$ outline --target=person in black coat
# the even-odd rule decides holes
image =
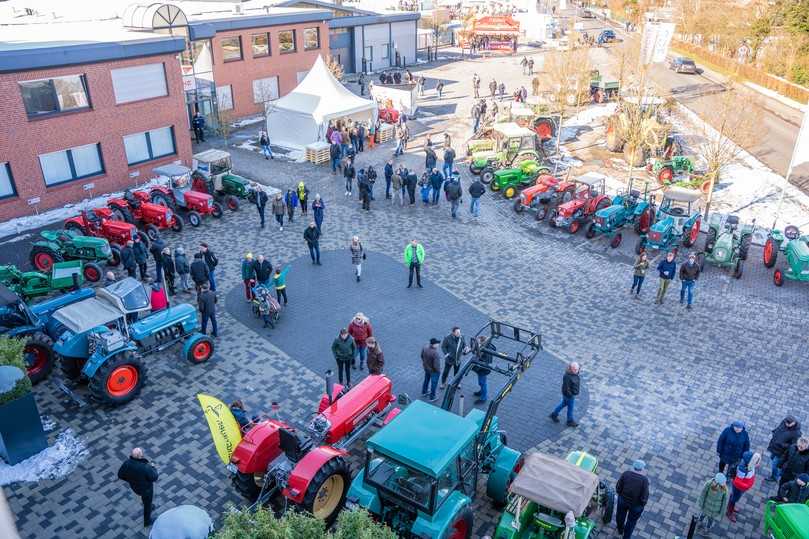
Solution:
[[[359,197],[362,203],[362,209],[368,211],[370,210],[370,189],[369,182],[367,177],[363,172],[358,178],[358,183]]]
[[[770,454],[771,462],[771,476],[766,480],[771,481],[776,481],[780,479],[780,470],[779,465],[783,460],[786,455],[788,448],[795,443],[801,435],[801,429],[800,424],[793,415],[788,415],[772,432],[772,436],[767,449]]]
[[[156,469],[144,456],[142,448],[133,448],[131,455],[120,467],[117,475],[119,479],[127,482],[134,493],[141,497],[144,510],[144,527],[148,527],[153,521],[151,515],[153,508],[154,484],[158,479],[159,475]]]
[[[437,168],[433,168],[430,176],[430,180],[432,191],[431,190],[432,199],[431,201],[433,205],[438,205],[440,197],[441,190],[444,182],[444,176]]]
[[[217,339],[218,335],[218,331],[216,317],[216,307],[217,299],[215,291],[211,290],[207,284],[202,285],[202,291],[198,298],[198,305],[201,316],[201,330],[202,334],[207,334],[207,329],[208,321],[210,320],[212,327],[212,336]]]
[[[124,269],[126,270],[129,277],[135,277],[136,275],[137,265],[133,248],[134,242],[130,239],[121,250],[121,262]]]
[[[783,463],[780,465],[781,475],[779,482],[779,487],[788,482],[793,480],[800,475],[804,473],[809,473],[809,438],[802,436],[797,441],[795,445],[790,446],[785,455]]]
[[[152,242],[149,250],[155,262],[155,282],[162,282],[163,272],[163,249],[165,248],[165,244],[161,238],[157,238]]]
[[[392,160],[389,160],[384,167],[384,173],[386,185],[385,198],[390,200],[391,196],[391,191],[392,178],[394,173]]]
[[[175,283],[176,271],[174,262],[170,248],[167,247],[163,249],[162,256],[162,264],[168,290],[171,296],[175,295]]]
[[[344,168],[343,168],[345,183],[345,196],[351,196],[353,189],[353,181],[356,174],[355,168],[353,164],[353,160],[346,158],[344,161]]]
[[[637,459],[633,464],[633,469],[623,472],[616,485],[615,490],[617,497],[616,520],[616,529],[623,539],[630,539],[636,525],[648,501],[649,493],[649,482],[647,477],[642,473],[645,468],[645,462]]]
[[[194,254],[194,260],[190,266],[190,273],[198,295],[200,294],[202,286],[208,282],[208,267],[205,263],[201,252],[199,252]]]
[[[416,188],[418,183],[418,179],[415,173],[409,172],[406,176],[406,186],[410,204],[414,205],[416,201]]]
[[[216,291],[216,284],[214,272],[215,269],[218,264],[218,259],[214,253],[209,247],[207,243],[203,242],[200,245],[200,251],[203,255],[203,259],[208,267],[208,279],[211,291]]]
[[[567,408],[567,425],[573,427],[579,426],[574,417],[575,398],[580,393],[580,365],[576,362],[570,362],[563,377],[562,388],[562,400],[549,416],[555,422],[559,422],[558,416],[562,409]]]
[[[487,402],[488,398],[487,377],[492,370],[483,366],[475,366],[471,369],[477,374],[478,378],[479,390],[473,393],[477,398],[474,404],[483,404]],[[493,361],[492,351],[496,351],[496,346],[492,343],[486,344],[487,338],[482,335],[477,337],[480,349],[479,358],[479,362],[485,365],[491,365]]]
[[[255,202],[259,213],[261,226],[262,229],[265,228],[265,210],[268,199],[267,193],[263,189],[256,187]]]
[[[147,270],[148,252],[146,247],[141,240],[139,235],[136,235],[133,241],[133,251],[136,263],[139,270],[141,280],[145,279],[147,275]]]
[[[311,222],[309,226],[305,230],[303,234],[304,239],[308,247],[313,264],[321,265],[319,244],[320,232],[315,222]]]
[[[259,254],[254,264],[254,269],[257,282],[261,285],[268,286],[271,276],[272,276],[273,266],[263,255]]]
[[[749,436],[745,428],[744,422],[737,420],[723,430],[717,442],[716,450],[719,457],[719,471],[724,473],[726,465],[729,467],[727,476],[731,478],[735,477],[736,471],[736,467],[740,461],[744,453],[750,449],[750,443]]]

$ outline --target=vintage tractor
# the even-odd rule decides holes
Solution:
[[[628,193],[622,193],[614,197],[610,206],[597,211],[592,221],[588,226],[586,233],[586,238],[592,238],[598,235],[604,235],[608,237],[610,247],[616,248],[622,243],[622,234],[621,229],[628,224],[633,224],[637,233],[642,234],[647,233],[654,219],[654,206],[651,201],[648,192],[648,183],[644,183],[644,191],[642,195],[640,191],[633,189],[633,180],[630,179]]]
[[[610,206],[612,201],[605,193],[605,180],[604,176],[598,176],[585,174],[575,180],[578,186],[572,199],[559,205],[550,212],[549,223],[552,228],[566,228],[570,234],[574,234],[596,214],[596,212]]]
[[[679,246],[690,247],[696,243],[700,231],[702,218],[699,203],[702,195],[699,191],[677,187],[670,187],[663,194],[663,199],[657,211],[656,221],[649,229],[648,234],[641,234],[635,248],[637,254],[645,250],[650,250],[654,249],[667,251],[673,249],[676,254]]]
[[[542,174],[547,175],[551,171],[546,167],[541,165],[535,160],[526,160],[519,163],[516,167],[510,168],[506,168],[495,171],[494,178],[490,184],[491,191],[501,191],[506,199],[513,199],[517,194],[519,189],[534,184],[538,176]]]
[[[0,282],[26,301],[33,298],[50,294],[55,291],[64,291],[78,289],[84,282],[83,265],[80,260],[58,262],[53,264],[48,274],[37,271],[22,272],[15,265],[6,265],[0,266]],[[90,277],[101,277],[101,268],[97,266],[88,271]]]
[[[524,189],[514,203],[514,209],[518,214],[527,209],[535,209],[535,219],[539,221],[544,220],[548,213],[559,205],[572,199],[575,192],[575,181],[561,180],[549,174],[541,174],[537,179],[534,185]]]
[[[489,148],[472,153],[470,160],[470,173],[481,175],[481,181],[485,184],[489,184],[494,178],[494,171],[498,168],[515,164],[525,160],[540,160],[535,133],[529,129],[522,127],[512,122],[494,124],[492,131],[492,143]]]
[[[213,339],[199,332],[200,325],[195,307],[187,304],[178,304],[138,319],[139,313],[150,309],[149,295],[143,285],[134,278],[127,277],[97,291],[96,296],[64,307],[53,313],[53,318],[66,328],[55,343],[52,350],[59,355],[63,372],[67,378],[74,380],[89,380],[89,392],[93,398],[105,404],[120,405],[130,401],[139,393],[146,379],[146,367],[142,359],[145,355],[160,351],[182,341],[181,356],[194,364],[203,363],[211,357],[214,351]]]
[[[210,215],[215,218],[221,218],[223,214],[223,206],[214,200],[212,195],[193,190],[192,185],[191,169],[182,165],[170,164],[157,167],[152,171],[159,177],[161,185],[152,188],[150,192],[151,202],[175,209],[179,208],[186,210],[189,223],[194,227],[198,227],[202,222],[202,217]]]
[[[326,377],[326,392],[321,399],[318,411],[305,428],[298,429],[275,417],[259,419],[243,429],[244,435],[230,450],[228,469],[235,487],[244,496],[258,504],[269,504],[277,513],[281,513],[288,507],[295,507],[306,511],[329,524],[334,521],[343,505],[351,478],[346,449],[370,427],[389,422],[401,412],[395,403],[408,404],[407,395],[393,396],[391,380],[383,375],[370,375],[350,389],[339,384],[333,384],[330,370]]]
[[[4,286],[0,284],[0,334],[25,340],[24,354],[28,375],[33,383],[37,383],[46,378],[53,369],[55,358],[53,351],[53,343],[66,328],[52,318],[53,313],[65,306],[95,296],[95,290],[88,288],[82,288],[48,300],[29,306],[16,294]]]
[[[693,161],[688,157],[679,155],[675,155],[668,158],[661,159],[655,158],[647,165],[647,170],[652,173],[660,185],[666,186],[674,182],[676,175],[685,174],[691,175],[694,171]]]
[[[472,358],[466,362],[447,389],[440,408],[422,401],[415,402],[368,440],[364,465],[352,482],[346,501],[346,509],[364,508],[402,537],[469,539],[473,534],[474,518],[470,505],[476,496],[479,475],[486,475],[486,493],[496,504],[505,505],[509,485],[522,465],[521,453],[507,446],[505,433],[500,431],[496,412],[499,405],[528,368],[542,347],[540,335],[503,323],[492,321],[471,340]],[[505,377],[506,382],[490,402],[487,412],[475,407],[463,416],[452,412],[454,397],[464,377],[475,369],[491,369],[490,377],[495,374]],[[516,342],[518,346],[494,345],[501,337]],[[483,353],[492,355],[491,363],[480,360]],[[516,350],[513,355],[499,350]]]
[[[620,82],[616,80],[605,79],[599,70],[591,70],[590,93],[593,102],[598,103],[602,103],[606,101],[614,99],[619,95],[620,87]]]
[[[32,266],[41,272],[48,272],[57,263],[64,261],[78,260],[83,261],[83,277],[87,280],[93,282],[100,280],[103,274],[98,263],[103,262],[111,266],[116,266],[120,264],[120,249],[116,246],[111,246],[107,239],[88,236],[83,235],[75,230],[47,230],[39,232],[41,239],[34,242],[29,255],[29,259]]]
[[[582,451],[572,451],[565,460],[538,452],[527,455],[524,464],[509,488],[510,493],[507,506],[499,521],[493,539],[560,539],[566,536],[565,514],[572,512],[575,518],[574,539],[587,539],[596,535],[598,525],[609,525],[614,507],[614,494],[611,488],[597,476],[598,461],[594,456]]]
[[[161,205],[150,202],[150,193],[140,190],[136,191],[126,190],[122,198],[112,198],[107,200],[107,205],[116,219],[140,226],[151,241],[157,240],[162,230],[170,229],[178,233],[183,230],[183,220],[169,208]]]
[[[240,204],[238,200],[247,198],[250,191],[248,180],[232,173],[232,166],[231,155],[227,152],[216,149],[210,149],[193,155],[193,162],[192,187],[194,191],[211,194],[219,200],[223,202],[225,207],[232,211],[238,210]]]
[[[773,277],[774,284],[781,287],[786,279],[801,281],[809,281],[809,236],[801,236],[800,231],[795,225],[788,225],[783,231],[773,230],[768,237],[764,245],[763,260],[766,267],[771,268],[776,266],[779,251],[785,253],[787,264],[786,270],[780,266],[776,268]]]
[[[135,225],[124,221],[116,220],[111,209],[102,207],[94,209],[82,210],[80,214],[66,220],[63,228],[68,231],[72,231],[85,236],[92,236],[106,239],[112,245],[123,246],[138,235],[145,245],[149,246],[149,238],[145,233],[138,231]]]
[[[767,501],[765,506],[763,522],[763,536],[769,539],[804,539],[809,538],[809,505],[800,503],[778,503],[774,501]]]
[[[702,270],[704,267],[704,263],[708,262],[721,268],[733,268],[733,277],[737,279],[741,278],[743,271],[743,263],[747,258],[750,246],[755,229],[755,221],[749,225],[739,225],[739,218],[735,215],[725,215],[718,213],[713,213],[710,217],[705,245],[704,253],[700,253],[699,259]]]

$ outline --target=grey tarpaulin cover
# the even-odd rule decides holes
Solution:
[[[189,505],[181,505],[168,510],[161,514],[155,521],[150,532],[149,539],[207,539],[213,527],[213,523],[207,512],[197,506]]]
[[[572,511],[577,518],[582,515],[597,488],[598,476],[564,460],[559,458],[540,453],[531,453],[525,457],[524,465],[510,487],[510,492],[531,500],[542,506],[564,513]]]

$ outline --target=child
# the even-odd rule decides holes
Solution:
[[[255,287],[255,296],[258,303],[259,313],[264,323],[263,328],[269,327],[274,330],[274,324],[272,321],[272,316],[273,311],[272,300],[269,289],[263,286]]]
[[[701,492],[698,502],[699,517],[699,522],[698,526],[706,533],[710,530],[726,511],[729,495],[726,476],[722,472],[715,474],[715,477],[705,483]]]
[[[424,205],[429,205],[430,201],[430,195],[431,185],[429,177],[427,172],[425,171],[422,175],[419,182],[421,198]]]
[[[271,280],[272,285],[275,287],[277,300],[280,303],[282,296],[284,301],[285,306],[288,302],[285,280],[289,269],[289,265],[282,270],[280,268],[276,268],[275,272]]]

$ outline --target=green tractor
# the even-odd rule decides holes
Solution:
[[[501,169],[494,172],[494,178],[490,184],[491,191],[501,191],[504,197],[508,199],[514,198],[520,189],[534,184],[537,178],[543,174],[550,174],[550,169],[542,165],[536,160],[526,160],[521,162],[515,167]]]
[[[742,277],[743,269],[743,263],[747,258],[750,246],[755,229],[755,221],[753,224],[740,226],[738,216],[713,213],[710,218],[704,252],[699,255],[700,270],[704,269],[705,261],[721,268],[732,268],[734,278],[738,279]]]
[[[486,493],[496,504],[505,505],[509,485],[521,467],[522,459],[520,452],[508,447],[505,433],[500,432],[496,409],[530,365],[541,348],[541,335],[503,323],[492,321],[470,341],[473,357],[464,364],[447,389],[440,408],[422,401],[413,403],[368,440],[365,464],[351,484],[346,503],[348,509],[364,508],[380,521],[386,522],[400,537],[469,539],[472,535],[474,522],[471,504],[476,495],[479,475],[486,475]],[[484,368],[506,377],[506,382],[489,405],[487,412],[474,407],[465,415],[457,415],[451,411],[456,392],[463,378],[474,369]],[[516,346],[494,346],[500,337],[516,342]],[[512,356],[498,350],[517,349]],[[491,355],[492,362],[483,361],[482,354]]]
[[[765,242],[763,254],[763,260],[766,267],[772,269],[776,264],[779,251],[785,253],[787,264],[785,269],[780,266],[776,268],[773,277],[774,285],[781,287],[786,279],[809,282],[809,236],[801,236],[800,231],[795,225],[788,225],[783,231],[773,230]]]
[[[494,173],[496,169],[506,166],[510,166],[526,160],[540,160],[535,132],[512,122],[495,124],[492,128],[492,145],[486,149],[472,152],[470,160],[470,173],[481,175],[481,181],[485,184],[489,184],[494,178]]]
[[[78,289],[84,282],[84,266],[80,260],[57,262],[52,266],[49,274],[36,271],[23,272],[13,265],[6,265],[0,266],[0,283],[4,285],[26,301],[36,297],[47,295],[54,291],[64,291]],[[101,267],[96,267],[87,272],[89,276],[95,278],[101,276]],[[90,268],[92,263],[88,263],[86,267]]]
[[[768,501],[765,506],[763,535],[769,539],[809,539],[809,504],[791,503],[778,503],[774,501]]]
[[[56,263],[68,260],[79,260],[84,262],[82,273],[86,281],[95,282],[100,280],[103,274],[99,263],[104,262],[112,267],[120,264],[121,258],[119,247],[110,245],[107,239],[98,237],[85,236],[76,231],[64,229],[66,230],[47,230],[40,232],[41,240],[34,242],[29,255],[30,263],[41,272],[48,272]]]
[[[661,159],[655,158],[651,163],[649,169],[657,180],[660,185],[667,186],[675,181],[675,176],[683,174],[689,175],[694,172],[694,166],[692,160],[687,156],[676,155],[668,159],[665,158]]]
[[[493,539],[559,539],[568,537],[565,517],[570,511],[575,518],[572,526],[576,539],[586,539],[596,534],[598,524],[606,525],[611,521],[614,507],[614,494],[611,488],[597,476],[598,460],[594,456],[582,451],[572,451],[565,460],[538,452],[526,456],[524,463],[509,489],[510,493],[507,506],[499,521]]]
[[[239,199],[247,199],[250,192],[249,181],[242,177],[232,173],[232,163],[230,154],[226,151],[215,149],[210,149],[193,155],[192,190],[210,194],[232,211],[239,210]]]

